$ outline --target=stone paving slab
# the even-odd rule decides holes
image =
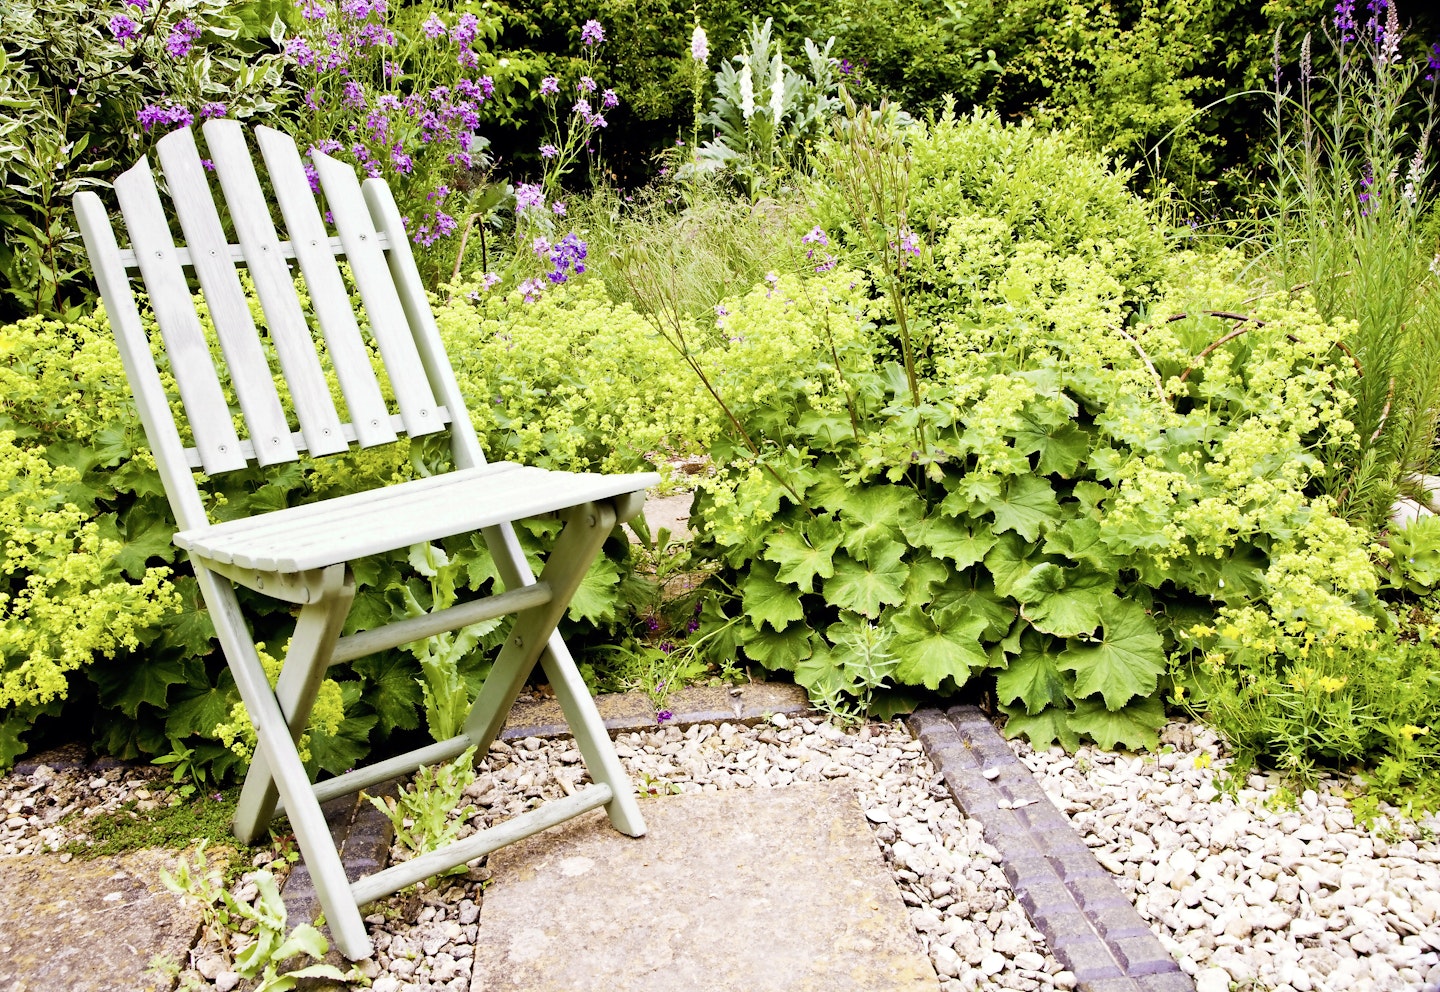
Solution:
[[[55,854],[0,858],[0,989],[4,992],[154,992],[171,989],[173,980],[146,971],[157,954],[182,964],[199,934],[199,908],[164,889],[159,879],[162,868],[174,870],[178,856],[168,851],[140,850],[113,857],[64,862]]]
[[[847,787],[828,783],[664,797],[643,804],[649,834],[637,840],[615,833],[600,810],[494,853],[477,942],[472,992],[671,992],[679,988],[717,992],[934,992],[939,983],[854,795]]]

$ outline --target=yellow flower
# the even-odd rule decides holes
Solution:
[[[1343,677],[1339,678],[1328,676],[1323,676],[1317,680],[1317,684],[1326,694],[1333,694],[1346,684],[1347,679]]]
[[[1427,734],[1430,730],[1429,726],[1423,727],[1412,725],[1407,725],[1399,729],[1401,734],[1408,740],[1413,741],[1416,736]]]

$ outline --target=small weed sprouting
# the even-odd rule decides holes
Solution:
[[[354,969],[348,974],[330,964],[316,964],[290,971],[280,971],[285,963],[302,954],[315,959],[323,958],[330,946],[322,934],[311,924],[300,924],[287,932],[287,913],[273,874],[263,869],[250,876],[258,891],[255,904],[240,901],[224,885],[220,869],[211,869],[202,841],[192,858],[181,858],[174,873],[162,870],[161,879],[167,889],[199,904],[208,936],[218,943],[223,956],[242,979],[258,980],[253,992],[286,992],[304,978],[327,978],[342,981],[352,981],[360,976]]]
[[[461,805],[465,789],[475,781],[474,757],[476,748],[472,746],[449,763],[420,767],[410,788],[402,788],[396,798],[367,797],[371,803],[390,820],[394,827],[396,841],[414,857],[437,850],[457,840],[462,826],[476,808],[471,805]],[[440,874],[463,874],[469,869],[462,864]]]

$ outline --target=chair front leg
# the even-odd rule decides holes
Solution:
[[[316,600],[302,607],[275,690],[275,695],[286,720],[292,741],[297,744],[304,732],[328,666],[332,651],[354,599],[355,584],[347,566],[335,565],[324,570]],[[257,749],[247,774],[233,821],[234,834],[242,843],[251,844],[264,833],[273,815],[279,794],[263,751]]]

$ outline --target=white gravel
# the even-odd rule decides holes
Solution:
[[[1228,761],[1213,731],[1178,722],[1166,728],[1160,754],[1114,755],[1089,746],[1072,755],[1011,742],[1016,751],[1202,992],[1440,992],[1440,823],[1433,817],[1414,823],[1392,815],[1367,830],[1356,823],[1344,794],[1348,781],[1329,780],[1288,807],[1279,780],[1252,775],[1234,797],[1218,793],[1215,780]],[[979,824],[960,815],[918,743],[897,725],[870,725],[846,732],[820,720],[778,718],[762,727],[704,726],[619,735],[616,747],[638,788],[657,795],[678,791],[784,787],[793,782],[831,778],[853,786],[946,991],[1069,989],[1076,981],[1052,956],[1011,895],[992,847],[983,843]],[[379,992],[468,989],[487,871],[481,866],[436,888],[393,897],[368,916],[378,953],[361,966]],[[82,817],[157,789],[150,769],[51,773],[0,779],[0,852],[17,855],[54,849],[81,828]],[[531,739],[495,747],[467,796],[479,809],[470,826],[480,827],[573,789],[587,780],[572,741]],[[193,958],[215,970],[214,949],[201,945]]]
[[[1055,748],[1037,753],[1018,740],[1011,746],[1032,771],[1186,972],[1196,976],[1197,992],[1390,992],[1440,989],[1440,848],[1434,816],[1413,823],[1391,813],[1368,830],[1357,824],[1343,791],[1348,782],[1327,779],[1292,803],[1278,778],[1252,774],[1234,796],[1220,794],[1216,779],[1229,763],[1213,730],[1176,722],[1165,729],[1161,753],[1143,756],[1110,754],[1089,746],[1070,756]]]

